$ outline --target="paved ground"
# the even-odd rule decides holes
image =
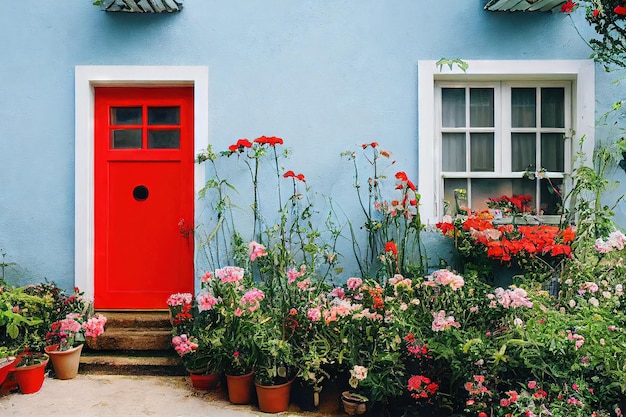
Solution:
[[[137,416],[172,417],[246,417],[273,416],[261,412],[254,406],[235,406],[229,403],[223,389],[206,392],[193,390],[189,385],[187,377],[128,376],[110,375],[91,375],[79,374],[76,378],[69,380],[62,380],[46,377],[43,387],[37,393],[25,395],[18,392],[0,395],[0,417],[44,417],[49,416],[78,417],[92,416],[103,417],[133,417]],[[274,415],[284,417],[300,416],[317,417],[344,415],[333,406],[329,412],[320,411],[316,412],[302,413],[296,409]]]

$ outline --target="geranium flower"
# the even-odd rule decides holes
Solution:
[[[570,0],[569,0],[561,6],[561,12],[568,13],[569,13],[573,12],[578,5],[578,3],[574,3]]]
[[[251,241],[249,244],[248,249],[248,254],[250,257],[250,262],[254,262],[257,257],[261,256],[265,256],[268,254],[265,246],[255,241]]]
[[[283,139],[281,138],[272,136],[272,137],[261,136],[261,137],[254,139],[253,143],[257,143],[263,145],[268,144],[268,145],[273,147],[278,144],[282,145],[283,143]]]
[[[614,12],[619,15],[626,15],[626,7],[621,5],[619,5],[614,8]]]
[[[247,139],[240,139],[234,144],[229,146],[228,150],[232,153],[239,152],[243,152],[246,148],[250,148],[252,147],[252,143]]]

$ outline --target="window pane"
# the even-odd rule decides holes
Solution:
[[[177,105],[176,107],[148,107],[148,125],[178,125],[180,122],[180,109]]]
[[[178,149],[180,146],[180,133],[178,129],[174,130],[150,130],[148,133],[148,149]]]
[[[541,135],[541,167],[549,171],[556,172],[564,172],[564,151],[565,141],[563,133],[545,133]]]
[[[465,133],[443,133],[442,154],[442,170],[449,172],[462,172],[466,171],[466,154]]]
[[[461,88],[442,88],[442,127],[465,127],[465,89]]]
[[[483,171],[494,172],[494,137],[493,133],[472,133],[470,137],[470,170],[475,172],[478,171]]]
[[[512,88],[511,93],[511,122],[513,128],[520,127],[536,127],[536,89],[532,88]]]
[[[533,133],[511,133],[511,163],[512,171],[518,171],[535,170],[536,162],[536,135]]]
[[[548,214],[546,215],[560,214],[562,211],[563,179],[546,179],[541,179],[540,186],[541,197],[540,208],[540,214]]]
[[[449,178],[444,180],[444,214],[452,215],[457,214],[456,207],[456,202],[454,192],[455,189],[465,190],[467,192],[468,185],[467,183],[468,179],[451,179]],[[467,201],[464,202],[466,203],[460,202],[461,205],[467,205]]]
[[[535,182],[527,179],[512,179],[507,178],[503,179],[473,179],[471,183],[471,208],[474,210],[484,210],[488,208],[486,202],[490,198],[497,198],[503,196],[509,196],[516,194],[530,195],[532,199],[530,203],[534,206],[536,202],[536,191]]]
[[[564,128],[565,124],[564,117],[564,88],[541,88],[541,126],[543,127]]]
[[[133,125],[142,123],[142,107],[111,107],[111,125]]]
[[[494,127],[494,92],[492,88],[472,88],[470,91],[470,127]]]
[[[142,145],[142,129],[124,129],[122,130],[113,130],[111,136],[111,149],[141,149]]]

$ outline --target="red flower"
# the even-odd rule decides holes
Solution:
[[[398,254],[398,250],[397,246],[394,241],[390,241],[385,244],[385,253],[389,253],[389,252],[393,253],[396,258],[397,258]]]
[[[626,7],[624,6],[619,5],[614,8],[614,12],[619,15],[626,15]]]
[[[405,172],[401,171],[395,174],[395,178],[405,182],[408,181],[408,178]]]
[[[561,12],[568,13],[569,13],[573,12],[578,5],[578,4],[573,2],[570,0],[568,0],[567,3],[563,4],[561,7]]]
[[[296,175],[293,170],[288,170],[290,171],[286,171],[283,175],[284,178],[293,178],[300,181],[305,182],[306,182],[304,175],[302,174],[301,173]]]
[[[369,144],[365,143],[361,145],[363,149],[365,149],[369,146],[373,148],[375,148],[379,145],[378,144],[377,142],[373,142]]]
[[[250,148],[252,147],[252,143],[247,139],[239,139],[236,144],[230,145],[228,149],[232,153],[237,152],[241,152],[246,148]]]
[[[254,142],[262,145],[267,144],[273,147],[274,146],[278,144],[283,144],[283,139],[281,138],[272,136],[272,137],[261,136],[261,137],[255,139]]]
[[[598,16],[600,12],[599,9],[595,9],[594,11],[593,9],[593,17],[597,17]]]

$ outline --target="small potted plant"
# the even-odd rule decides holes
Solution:
[[[31,351],[27,346],[22,351],[18,356],[19,362],[13,371],[20,390],[23,394],[30,394],[38,392],[42,387],[45,377],[45,370],[49,360],[49,356],[44,353]]]
[[[65,318],[56,321],[51,324],[50,329],[46,335],[46,340],[49,344],[43,349],[51,358],[56,377],[60,379],[70,379],[75,377],[78,372],[80,357],[86,337],[96,338],[104,332],[104,327],[107,320],[105,316],[97,313],[90,316],[91,306],[83,301],[81,292],[76,287],[73,300],[76,305],[75,311],[67,314]]]

